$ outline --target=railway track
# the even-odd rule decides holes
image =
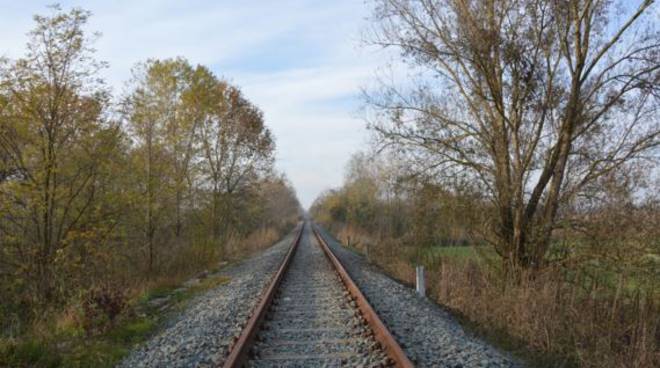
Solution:
[[[290,250],[248,321],[239,338],[232,347],[223,367],[391,367],[412,367],[411,363],[336,258],[310,223],[304,222]]]

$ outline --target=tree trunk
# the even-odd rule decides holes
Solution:
[[[180,238],[182,229],[181,211],[182,193],[182,192],[180,188],[181,187],[177,188],[176,196],[175,223],[175,236],[178,240]]]
[[[219,214],[220,210],[220,194],[218,189],[216,188],[213,193],[212,219],[212,232],[213,240],[217,242],[220,237],[220,218]]]
[[[153,208],[154,196],[152,164],[153,156],[152,147],[152,134],[151,129],[149,129],[147,141],[147,197],[146,220],[146,227],[145,232],[148,249],[148,271],[149,275],[153,275],[155,254],[154,249],[154,243],[153,239],[155,231],[154,230]]]

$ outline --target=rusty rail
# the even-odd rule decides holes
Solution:
[[[375,339],[380,343],[397,367],[406,368],[414,367],[413,363],[409,360],[399,345],[364,296],[335,255],[333,254],[328,245],[316,228],[312,225],[313,232],[326,255],[334,266],[345,286],[355,300],[363,316],[373,330]]]
[[[303,233],[305,226],[304,221],[292,245],[279,268],[252,314],[235,343],[230,348],[230,352],[222,367],[225,368],[234,368],[241,367],[246,360],[250,348],[259,330],[259,327],[265,316],[270,306],[276,291],[284,275],[297,248]]]

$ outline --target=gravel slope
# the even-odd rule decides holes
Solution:
[[[259,296],[278,267],[297,233],[297,230],[263,252],[219,273],[230,278],[229,282],[196,298],[186,310],[172,321],[160,332],[128,356],[118,367],[209,367],[214,366],[223,361],[232,337],[240,335],[241,325],[249,318],[248,314],[256,304]]]
[[[332,250],[339,259],[409,357],[417,367],[522,367],[522,364],[476,337],[467,334],[456,320],[447,312],[434,303],[418,296],[413,289],[405,286],[383,274],[374,267],[368,264],[364,258],[342,247],[335,239],[322,229],[317,227]]]

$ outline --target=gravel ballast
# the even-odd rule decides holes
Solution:
[[[227,276],[230,281],[196,298],[185,311],[171,321],[156,335],[130,354],[118,367],[209,367],[216,366],[223,361],[233,338],[238,336],[251,311],[258,302],[258,298],[281,263],[297,232],[297,229],[273,246],[253,257],[220,271],[219,275]]]
[[[384,351],[380,348],[370,333],[368,325],[360,319],[357,307],[313,235],[310,226],[306,224],[301,240],[282,281],[251,351],[251,359],[245,366],[262,368],[295,367],[381,367],[387,364],[388,358]]]
[[[418,367],[523,367],[522,363],[478,338],[465,332],[456,319],[436,304],[417,295],[414,290],[392,279],[367,262],[363,257],[343,247],[327,232],[317,226],[321,234],[375,310],[412,361]]]

